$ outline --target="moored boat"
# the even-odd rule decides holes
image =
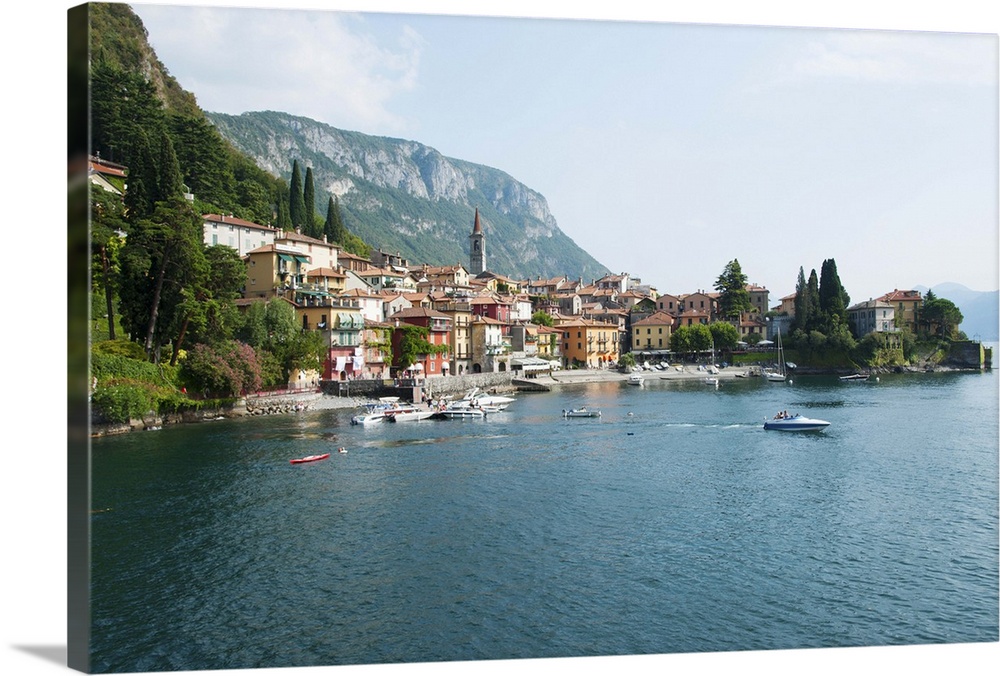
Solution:
[[[867,374],[857,373],[843,376],[840,376],[840,381],[844,382],[848,382],[867,381],[871,375]]]
[[[414,407],[402,407],[385,411],[385,420],[388,422],[403,422],[427,419],[435,415],[436,411],[429,409],[424,409],[413,406]]]
[[[452,407],[448,407],[438,412],[441,417],[452,419],[473,419],[486,417],[486,412],[480,408],[469,406],[456,406]]]
[[[635,385],[643,385],[644,379],[642,375],[636,372],[629,375],[627,380],[628,384]]]

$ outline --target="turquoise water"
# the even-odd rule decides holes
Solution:
[[[520,395],[507,411],[481,420],[432,420],[362,428],[348,424],[352,411],[326,411],[183,426],[93,441],[93,669],[97,672],[266,667],[996,641],[998,637],[998,393],[995,373],[882,376],[878,382],[844,384],[833,378],[799,378],[781,385],[748,378],[720,384],[648,382],[641,388],[615,383],[568,386],[558,392]],[[782,409],[831,421],[824,433],[764,432],[762,420]],[[563,419],[560,411],[584,405],[602,410],[600,419]],[[291,466],[289,458],[334,450],[328,461]]]

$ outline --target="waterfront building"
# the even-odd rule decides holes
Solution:
[[[472,307],[467,296],[453,295],[440,292],[431,295],[432,306],[434,310],[450,317],[452,327],[449,342],[451,349],[451,364],[450,373],[456,375],[462,375],[472,370],[472,334],[471,330],[472,314]]]
[[[428,330],[426,340],[433,346],[449,346],[449,338],[451,331],[451,318],[445,314],[425,307],[411,307],[397,312],[388,318],[393,328],[392,339],[393,370],[403,370],[403,365],[400,360],[402,341],[402,333],[396,330],[403,324],[423,327]],[[405,369],[414,372],[419,372],[426,376],[448,375],[450,371],[450,346],[449,351],[424,353],[417,355],[417,361]]]
[[[206,246],[223,245],[235,249],[241,258],[246,256],[250,251],[274,244],[281,234],[280,230],[228,215],[212,214],[207,214],[202,216],[203,222],[203,240]]]
[[[897,331],[895,319],[896,306],[881,299],[872,299],[853,305],[847,309],[848,321],[856,336],[860,338],[872,332],[893,332]]]
[[[669,351],[670,339],[674,327],[675,317],[667,312],[663,311],[658,311],[650,315],[632,322],[631,350],[634,352]]]
[[[586,368],[603,368],[618,361],[619,333],[617,325],[576,317],[560,321],[556,326],[562,333],[562,356],[565,366],[582,366]]]
[[[510,332],[510,325],[491,317],[478,315],[473,315],[471,323],[472,365],[472,372],[476,373],[507,372],[511,351]]]
[[[894,290],[875,299],[893,305],[895,312],[895,323],[898,328],[907,328],[916,333],[919,314],[923,304],[923,299],[919,291],[894,289]]]

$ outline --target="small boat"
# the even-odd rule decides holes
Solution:
[[[486,417],[486,412],[480,408],[469,406],[450,406],[438,412],[441,417],[452,419],[473,419]]]
[[[830,422],[822,420],[805,417],[799,414],[788,416],[780,415],[770,420],[765,420],[764,425],[764,430],[791,431],[819,431],[824,429],[830,425]]]
[[[720,382],[718,377],[713,376],[709,376],[704,378],[705,385],[706,384],[718,387]]]
[[[845,382],[867,381],[871,375],[865,374],[858,373],[839,377],[840,381]]]
[[[386,422],[402,422],[424,420],[433,416],[436,412],[431,409],[423,409],[416,407],[401,407],[386,411],[384,415]]]
[[[642,375],[636,372],[629,375],[627,380],[628,384],[633,385],[643,385],[644,379]]]
[[[395,408],[395,404],[385,402],[377,404],[365,404],[366,411],[352,416],[351,421],[351,425],[368,425],[383,422],[386,418],[386,412]]]
[[[292,464],[297,464],[313,462],[326,459],[330,457],[330,453],[326,453],[320,454],[306,456],[301,458],[291,459],[290,462]]]
[[[568,410],[562,410],[563,417],[570,418],[592,418],[601,416],[601,410],[590,410],[585,407],[579,408]]]

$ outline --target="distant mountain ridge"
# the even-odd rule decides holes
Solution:
[[[338,129],[317,121],[280,112],[268,111],[232,115],[208,112],[204,113],[224,138],[268,172],[287,179],[291,174],[293,160],[313,171],[317,212],[324,216],[330,195],[338,198],[347,228],[371,245],[390,253],[398,253],[412,262],[436,265],[469,264],[468,241],[477,208],[486,237],[487,269],[516,278],[549,278],[563,275],[588,282],[610,272],[560,230],[543,196],[498,169],[447,157],[436,150],[414,141],[374,136]]]
[[[925,296],[928,290],[933,291],[936,296],[952,301],[963,314],[964,319],[959,328],[970,338],[978,338],[983,341],[994,342],[1000,340],[1000,291],[975,291],[957,283],[949,282],[930,287],[924,286],[912,287]]]

